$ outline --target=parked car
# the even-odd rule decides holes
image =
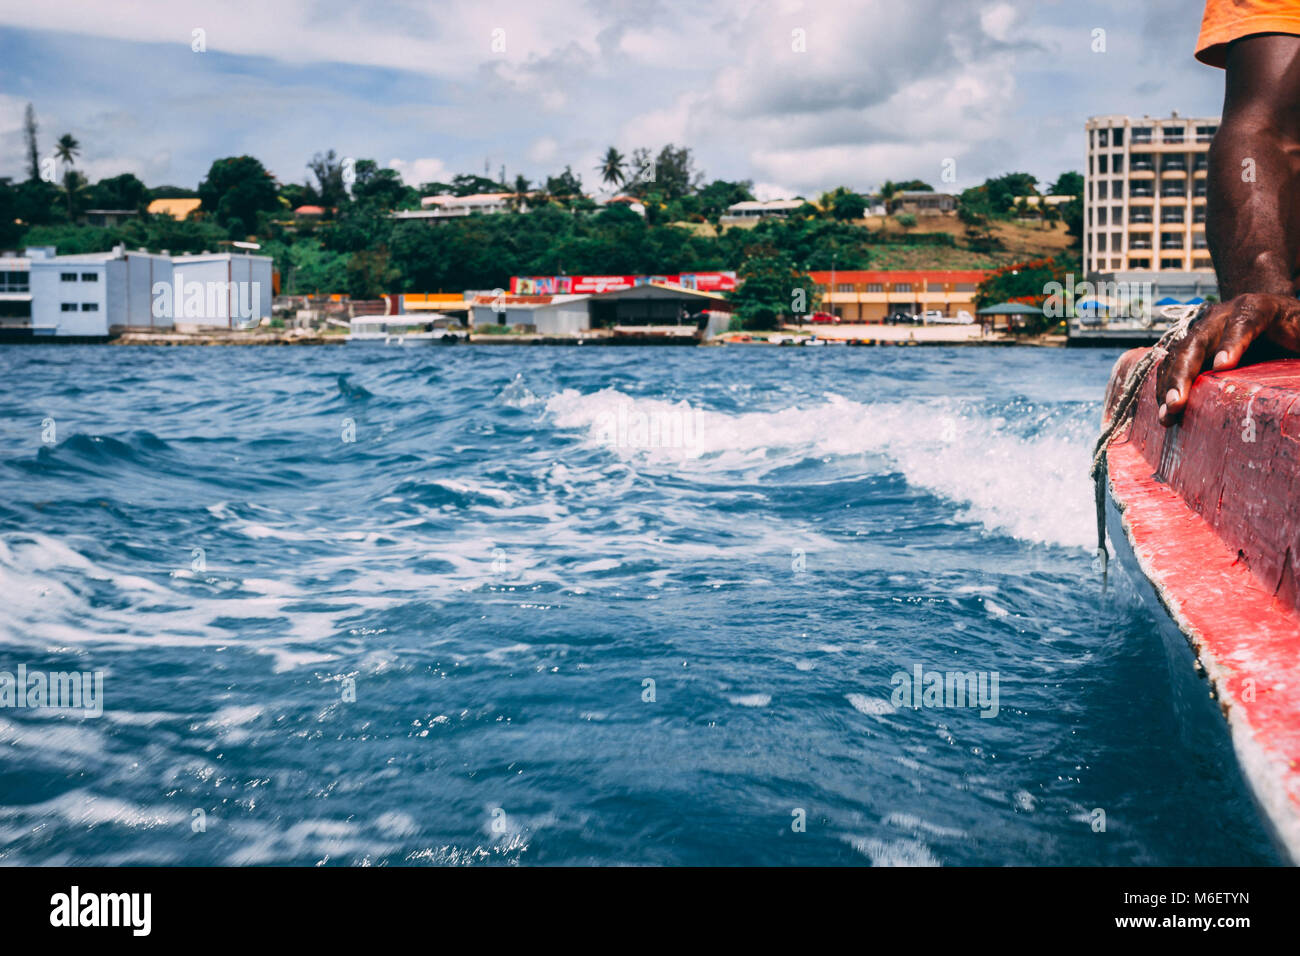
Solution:
[[[947,319],[941,310],[925,310],[920,317],[923,323],[942,323]]]
[[[916,317],[910,313],[902,311],[896,311],[889,316],[887,321],[891,324],[908,324],[914,322]]]
[[[814,312],[810,318],[810,322],[814,324],[839,324],[841,320],[840,316],[825,312]]]

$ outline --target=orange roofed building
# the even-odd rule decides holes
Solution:
[[[820,310],[834,313],[846,322],[880,322],[894,312],[916,313],[935,309],[951,317],[963,310],[974,313],[977,286],[990,274],[990,270],[837,270],[809,272],[821,293]]]

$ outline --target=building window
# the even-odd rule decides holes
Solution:
[[[868,283],[866,286],[866,292],[871,293],[879,293],[883,292],[883,284],[879,283]]]
[[[85,282],[94,282],[98,281],[98,274],[93,272],[83,272],[81,275],[81,280]]]
[[[1113,132],[1113,145],[1116,147],[1123,147],[1123,129],[1115,129]]]
[[[81,303],[81,312],[98,312],[98,303]]]
[[[1133,270],[1145,270],[1150,268],[1150,260],[1145,258],[1139,259],[1135,258],[1130,260],[1130,268]]]
[[[78,307],[76,303],[61,303],[61,312],[76,312]]]
[[[1152,127],[1134,127],[1133,134],[1132,145],[1146,144],[1150,144],[1152,139]]]
[[[1108,130],[1103,129],[1098,132],[1098,145],[1101,147],[1106,147],[1109,145],[1108,140]]]
[[[30,292],[29,278],[31,273],[23,271],[14,271],[10,272],[0,272],[0,292]]]
[[[1179,259],[1160,259],[1160,268],[1168,270],[1181,270],[1183,267],[1183,260]]]
[[[1096,251],[1102,252],[1107,251],[1107,233],[1099,233],[1096,238],[1097,242]]]
[[[1102,200],[1110,198],[1108,188],[1110,184],[1106,181],[1100,181],[1098,184],[1097,198]]]
[[[1103,154],[1098,157],[1098,168],[1100,172],[1104,174],[1109,172],[1108,163],[1108,155]]]
[[[1112,157],[1112,171],[1115,173],[1122,173],[1124,166],[1124,158],[1122,154],[1117,154]]]
[[[852,293],[854,290],[854,286],[849,283],[839,283],[836,287],[836,292],[841,293]]]
[[[1214,125],[1208,126],[1199,126],[1196,128],[1197,142],[1209,142],[1217,132],[1218,127]]]
[[[972,293],[976,291],[976,285],[973,283],[956,283],[954,287],[954,292]]]
[[[1097,225],[1106,225],[1108,215],[1107,211],[1108,207],[1100,207],[1097,211]]]
[[[1213,268],[1212,261],[1206,258],[1198,258],[1193,260],[1193,268],[1197,270],[1210,270]]]
[[[1173,207],[1163,208],[1161,212],[1161,223],[1184,223],[1184,207],[1177,206]]]
[[[77,273],[73,272],[60,273],[60,282],[77,282]]]

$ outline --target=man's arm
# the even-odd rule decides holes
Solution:
[[[1174,344],[1160,366],[1157,381],[1162,424],[1171,424],[1184,410],[1194,379],[1209,365],[1218,370],[1237,366],[1250,343],[1262,336],[1292,350],[1300,351],[1300,303],[1295,296],[1295,277],[1300,250],[1300,36],[1262,35],[1242,39],[1228,47],[1223,117],[1210,152],[1206,232],[1223,302],[1211,307],[1182,341]]]

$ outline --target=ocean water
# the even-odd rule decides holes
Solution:
[[[1081,865],[1278,863],[1278,857],[1242,784],[1221,726],[1206,726],[1124,573],[1103,593],[1090,552],[1095,531],[1086,456],[1114,352],[1012,349],[344,348],[1,347],[0,355],[0,671],[101,673],[102,715],[0,707],[0,863],[401,865],[586,864]],[[899,697],[915,670],[984,680],[979,701]]]

